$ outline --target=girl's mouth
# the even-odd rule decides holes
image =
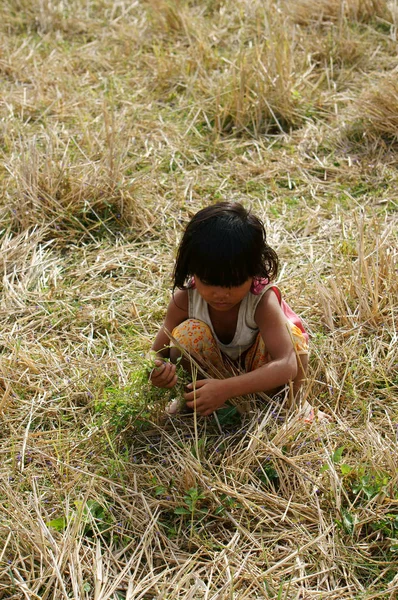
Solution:
[[[222,308],[230,307],[231,305],[231,303],[227,302],[212,302],[212,305],[217,308],[217,307]]]

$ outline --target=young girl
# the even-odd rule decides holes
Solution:
[[[156,367],[150,375],[153,386],[171,389],[177,382],[175,362],[180,353],[167,334],[171,332],[173,339],[201,364],[206,372],[218,373],[220,377],[199,379],[188,387],[191,391],[185,394],[186,405],[204,416],[211,414],[231,398],[257,392],[273,393],[292,381],[294,393],[298,391],[305,375],[308,363],[308,337],[300,320],[282,298],[279,290],[272,281],[277,275],[278,259],[274,250],[267,245],[265,229],[261,221],[238,203],[220,202],[199,211],[188,224],[179,247],[174,272],[174,290],[163,326],[158,333],[151,349],[157,353]]]

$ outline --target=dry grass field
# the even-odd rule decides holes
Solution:
[[[398,2],[381,0],[2,0],[0,4],[0,219],[1,223],[0,390],[0,598],[20,600],[255,600],[392,600],[398,597],[398,193]],[[331,424],[304,423],[297,410],[286,412],[283,399],[242,398],[245,414],[204,418],[183,416],[164,422],[161,415],[171,393],[153,389],[147,383],[149,363],[144,357],[162,320],[171,289],[173,258],[185,223],[199,208],[218,200],[239,200],[265,220],[269,241],[281,257],[280,287],[311,333],[311,359],[304,397],[333,418]]]

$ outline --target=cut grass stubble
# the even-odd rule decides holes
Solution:
[[[264,598],[393,599],[396,595],[397,485],[397,343],[396,62],[396,3],[379,2],[212,2],[36,2],[8,0],[0,8],[1,49],[0,72],[4,82],[1,121],[1,254],[0,414],[1,418],[0,539],[0,598],[102,598]],[[288,413],[283,405],[251,398],[239,424],[182,416],[160,426],[156,417],[146,430],[134,418],[136,407],[154,403],[141,353],[146,352],[164,315],[176,245],[187,220],[202,206],[220,199],[240,199],[266,222],[269,242],[281,256],[280,287],[311,333],[311,361],[304,397],[316,407],[334,414],[330,426],[304,425],[296,410]]]

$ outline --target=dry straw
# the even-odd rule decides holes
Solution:
[[[385,0],[334,0],[330,1],[322,0],[299,0],[288,5],[285,1],[285,7],[290,10],[295,20],[303,24],[314,23],[324,21],[340,21],[346,19],[361,23],[371,21],[377,18],[387,18],[391,17],[391,13],[394,9],[394,2],[388,2]]]
[[[391,141],[396,142],[398,139],[398,96],[397,71],[394,72],[384,77],[379,78],[376,82],[363,92],[362,96],[358,99],[358,108],[361,107],[360,116],[363,125],[364,134],[373,138],[381,137],[388,142]]]
[[[397,594],[396,554],[398,534],[397,423],[397,310],[396,2],[258,2],[224,0],[151,2],[64,0],[7,0],[0,5],[0,58],[1,226],[0,453],[0,598],[17,600],[262,599],[393,600]],[[284,397],[235,399],[246,411],[234,420],[180,416],[165,422],[158,415],[168,396],[157,397],[147,382],[148,365],[144,359],[169,301],[174,253],[185,223],[198,208],[219,199],[241,200],[265,221],[269,242],[281,255],[280,287],[311,333],[311,358],[303,399],[331,415],[331,424],[305,423],[298,409],[288,409]]]

